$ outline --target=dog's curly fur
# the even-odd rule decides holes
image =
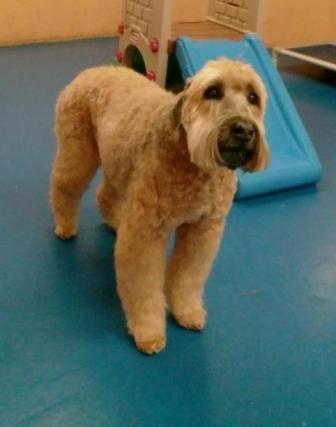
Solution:
[[[115,254],[118,292],[125,311],[129,330],[140,350],[147,353],[159,352],[165,345],[165,322],[166,300],[177,322],[185,328],[199,330],[204,327],[206,315],[202,301],[203,288],[217,250],[226,219],[236,190],[236,173],[221,162],[217,141],[228,131],[227,124],[233,117],[242,117],[254,123],[258,136],[254,157],[242,166],[249,171],[262,170],[267,164],[268,152],[264,137],[263,121],[266,97],[262,82],[250,66],[240,62],[222,59],[207,64],[187,85],[183,93],[177,96],[167,92],[134,71],[121,67],[100,67],[84,71],[60,93],[56,108],[56,132],[58,143],[52,174],[50,197],[56,225],[55,232],[58,237],[68,240],[77,233],[77,213],[81,197],[100,165],[103,171],[103,177],[97,191],[98,205],[109,226],[117,231]],[[176,230],[175,249],[166,267],[166,250],[168,235]],[[214,85],[220,85],[221,99],[204,99],[204,90]],[[248,98],[252,89],[258,95],[251,103]]]

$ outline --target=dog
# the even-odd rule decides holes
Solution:
[[[82,71],[60,94],[56,105],[55,128],[58,144],[51,177],[50,202],[55,221],[55,234],[62,239],[69,239],[76,235],[78,210],[81,198],[98,168],[102,166],[102,180],[97,189],[97,203],[107,223],[117,234],[115,254],[117,289],[126,317],[128,329],[140,351],[149,354],[160,352],[166,345],[166,305],[180,326],[193,330],[200,330],[205,326],[206,314],[202,300],[204,285],[216,254],[224,227],[236,190],[236,168],[251,172],[263,170],[267,165],[269,154],[265,138],[264,117],[267,94],[261,79],[250,65],[237,61],[219,59],[208,63],[188,81],[182,93],[174,95],[132,70],[123,67],[103,66]],[[167,239],[175,231],[175,247],[170,260],[166,262]]]

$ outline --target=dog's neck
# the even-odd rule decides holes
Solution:
[[[191,161],[187,141],[187,134],[182,124],[178,124],[175,128],[173,132],[170,147],[171,145],[171,153],[170,160],[175,166],[178,165],[177,171],[185,172],[190,173],[194,175],[195,179],[199,179],[204,182],[209,180],[216,179],[220,176],[234,177],[235,171],[223,167],[219,167],[210,171],[206,171],[202,169]]]
[[[208,172],[201,170],[198,166],[191,162],[187,142],[187,135],[185,130],[182,124],[178,124],[175,128],[172,134],[169,146],[169,150],[170,154],[168,157],[170,161],[175,167],[174,169],[178,172],[179,170],[182,174],[187,173],[191,174],[195,176],[195,180],[198,177],[202,177],[202,180],[210,178],[210,177],[217,172]]]

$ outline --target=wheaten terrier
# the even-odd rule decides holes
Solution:
[[[98,205],[108,224],[118,232],[115,253],[117,288],[126,315],[128,327],[139,350],[148,353],[157,353],[165,347],[166,302],[179,325],[189,329],[200,330],[204,327],[206,315],[202,300],[203,288],[216,253],[225,223],[236,189],[236,167],[251,172],[264,169],[269,159],[263,123],[266,95],[262,81],[249,65],[236,61],[222,59],[208,63],[189,81],[181,94],[175,95],[164,90],[130,69],[108,66],[85,70],[67,86],[58,99],[56,110],[56,130],[58,145],[52,173],[50,198],[56,226],[55,232],[58,237],[68,240],[77,233],[77,214],[81,198],[98,168],[102,166],[103,176],[97,192]],[[166,264],[166,251],[168,236],[176,230],[175,246],[171,259]]]

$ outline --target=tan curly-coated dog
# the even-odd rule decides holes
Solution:
[[[108,224],[117,231],[115,254],[118,293],[126,314],[128,328],[140,350],[147,353],[158,353],[165,345],[166,301],[177,322],[185,328],[199,330],[204,327],[206,315],[202,300],[203,288],[217,250],[225,223],[236,189],[235,169],[240,167],[249,172],[261,170],[267,165],[268,155],[263,122],[266,99],[265,90],[261,80],[249,65],[236,61],[222,59],[208,63],[189,81],[181,94],[175,95],[164,90],[130,69],[110,66],[94,68],[84,71],[67,86],[58,99],[56,113],[57,152],[53,168],[50,197],[56,225],[55,232],[59,238],[68,239],[76,235],[78,210],[81,198],[98,168],[102,166],[103,178],[97,192],[98,205]],[[171,259],[166,264],[166,250],[168,235],[176,230],[175,246]]]

